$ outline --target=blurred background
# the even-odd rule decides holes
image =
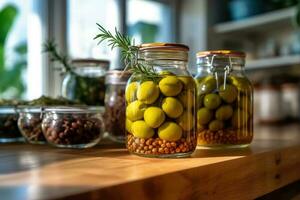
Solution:
[[[105,59],[110,60],[110,69],[118,69],[122,68],[119,57],[118,51],[111,51],[105,44],[99,46],[93,39],[97,32],[96,22],[113,31],[116,26],[122,32],[135,38],[136,44],[156,41],[185,43],[190,47],[190,72],[196,75],[197,69],[195,55],[200,50],[227,49],[245,51],[247,55],[246,72],[255,85],[255,104],[257,109],[265,108],[255,118],[262,122],[271,123],[286,122],[286,120],[300,120],[300,92],[299,88],[300,64],[300,32],[297,23],[297,12],[300,8],[297,0],[153,0],[0,0],[0,98],[17,99],[33,99],[42,95],[57,96],[61,94],[61,84],[63,77],[59,71],[55,71],[47,54],[42,53],[42,43],[50,39],[55,39],[59,49],[65,54],[73,58],[86,58]]]

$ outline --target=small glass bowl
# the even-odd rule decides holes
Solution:
[[[42,120],[43,108],[41,107],[22,107],[18,109],[19,113],[18,125],[19,129],[24,137],[29,143],[34,144],[42,144],[46,143],[46,140],[43,134],[41,124],[42,124]]]
[[[56,108],[46,108],[44,114],[42,125],[43,132],[45,137],[49,143],[57,147],[68,148],[86,148],[94,146],[101,140],[104,130],[103,116],[104,110],[102,107],[60,107]]]
[[[18,115],[16,107],[5,106],[1,106],[0,109],[0,143],[18,142],[22,142],[25,140],[24,139],[19,130],[17,125]]]

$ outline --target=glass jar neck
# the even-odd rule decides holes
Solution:
[[[197,60],[198,69],[197,67],[198,73],[204,73],[202,72],[211,73],[215,73],[215,72],[219,73],[223,73],[225,72],[237,74],[241,73],[242,74],[244,73],[245,59],[246,58],[241,57],[237,57],[219,56],[208,56],[204,57],[198,57]]]
[[[76,75],[86,77],[98,77],[105,76],[107,69],[106,69],[101,66],[85,66],[77,65],[77,66],[72,68],[72,70]]]
[[[178,51],[172,50],[143,50],[145,51],[140,51],[138,56],[139,62],[144,63],[147,65],[153,66],[155,69],[155,67],[164,68],[172,68],[187,69],[188,56],[188,52],[187,51],[183,51],[177,50]]]

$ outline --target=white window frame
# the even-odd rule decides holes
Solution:
[[[44,27],[43,34],[44,35],[43,40],[44,41],[51,39],[55,39],[59,49],[63,52],[68,52],[67,45],[67,0],[43,0],[41,4],[41,16],[45,25]],[[53,70],[54,64],[49,60],[49,56],[43,54],[43,93],[50,96],[59,96],[61,90],[62,78],[63,78],[59,72]],[[178,42],[179,30],[179,0],[152,0],[159,2],[170,5],[171,13],[174,17],[171,18],[171,26],[173,30],[171,30],[174,34],[172,39],[174,42]],[[120,16],[120,31],[127,34],[126,25],[126,7],[127,3],[126,0],[118,0]]]

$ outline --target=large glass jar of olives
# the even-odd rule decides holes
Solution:
[[[129,152],[137,155],[155,157],[184,157],[189,155],[195,150],[197,141],[196,128],[196,116],[195,107],[196,91],[195,82],[187,70],[188,52],[189,48],[186,45],[166,43],[152,43],[140,45],[138,53],[138,62],[140,67],[143,68],[144,73],[138,73],[133,70],[133,74],[127,84],[125,95],[126,103],[126,130],[127,134],[126,143]]]
[[[248,146],[251,142],[253,137],[253,89],[251,84],[245,75],[244,71],[245,59],[245,54],[241,52],[222,50],[220,51],[212,51],[198,52],[197,57],[198,73],[196,77],[197,89],[198,93],[197,98],[197,118],[198,140],[197,144],[203,147],[214,148],[231,148]]]
[[[62,96],[70,100],[77,101],[78,103],[82,103],[87,105],[91,105],[104,106],[105,90],[105,75],[109,67],[109,62],[105,60],[85,59],[77,59],[72,61],[72,70],[67,73],[63,81],[62,90]]]

